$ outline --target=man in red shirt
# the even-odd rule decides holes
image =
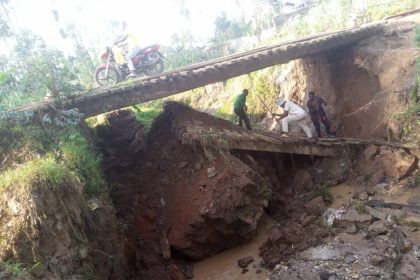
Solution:
[[[313,91],[309,92],[309,99],[307,102],[307,107],[310,114],[311,119],[316,129],[319,138],[320,136],[321,138],[321,130],[319,121],[321,121],[325,127],[326,132],[328,136],[331,136],[330,125],[327,117],[325,112],[323,108],[323,105],[327,106],[327,104],[321,97],[317,96],[316,97]]]

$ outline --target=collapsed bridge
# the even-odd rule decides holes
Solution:
[[[323,138],[315,140],[302,137],[280,138],[278,133],[245,130],[235,125],[228,121],[211,116],[207,114],[193,110],[184,105],[174,102],[168,102],[165,106],[165,110],[164,114],[171,114],[167,117],[171,122],[171,129],[182,144],[191,145],[199,145],[204,149],[215,150],[213,149],[226,150],[244,150],[296,154],[316,156],[338,156],[357,146],[363,147],[372,144],[380,146],[386,146],[411,150],[415,150],[412,148],[400,143],[366,139],[342,138]]]
[[[381,22],[356,28],[318,34],[300,39],[259,48],[249,51],[201,63],[153,76],[130,80],[114,86],[96,89],[92,92],[87,92],[58,101],[52,100],[35,103],[17,109],[16,111],[30,111],[42,114],[48,112],[52,109],[60,109],[65,110],[76,108],[87,117],[92,116],[149,101],[159,99],[209,84],[225,80],[278,64],[283,64],[295,59],[304,57],[351,45],[361,40],[382,32],[385,24]]]

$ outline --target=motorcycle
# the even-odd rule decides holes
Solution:
[[[107,47],[105,52],[100,57],[103,63],[98,66],[95,71],[95,80],[99,86],[104,86],[113,85],[125,80],[130,73],[122,50],[119,46],[115,45],[111,47]],[[162,73],[164,69],[163,55],[158,51],[161,45],[155,44],[140,50],[134,58],[132,59],[137,76],[143,73],[148,76]]]

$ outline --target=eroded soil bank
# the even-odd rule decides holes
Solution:
[[[393,236],[405,236],[400,229],[402,220],[391,213],[386,215],[387,229],[375,235],[369,234],[369,227],[382,220],[371,214],[367,221],[359,225],[358,220],[365,211],[365,202],[370,199],[382,199],[374,196],[396,186],[402,189],[418,188],[414,175],[418,170],[418,159],[407,150],[373,145],[361,147],[337,158],[324,158],[245,151],[223,151],[212,148],[203,137],[202,142],[183,144],[184,136],[179,124],[187,124],[192,121],[240,130],[230,123],[196,111],[177,103],[167,103],[162,114],[158,117],[146,138],[143,131],[129,111],[120,111],[108,115],[108,125],[99,127],[97,132],[108,166],[107,175],[113,186],[112,195],[118,218],[124,229],[124,247],[129,270],[129,279],[191,279],[194,275],[194,263],[254,239],[265,211],[272,221],[263,234],[268,237],[259,249],[259,256],[252,256],[255,260],[232,274],[240,273],[242,277],[259,277],[269,271],[271,279],[317,279],[324,270],[346,277],[358,274],[364,280],[361,270],[370,265],[361,263],[352,273],[325,265],[320,269],[301,273],[299,256],[311,248],[334,244],[340,245],[340,234],[352,234],[364,242],[375,244],[376,235],[386,239],[388,232],[391,239],[387,243],[396,248],[400,260],[412,250],[402,252],[400,247],[395,247]],[[354,188],[351,197],[344,195],[334,207],[343,206],[339,217],[334,217],[338,224],[326,225],[330,212],[339,210],[327,210],[332,198],[327,188],[342,182],[351,182],[358,187]],[[196,279],[218,279],[204,275],[198,264]],[[336,257],[344,261],[346,257],[333,251]],[[400,268],[397,264],[393,269],[397,274]],[[208,272],[218,277],[224,273]],[[319,263],[317,255],[313,258],[315,263]],[[380,210],[377,205],[372,205],[372,209]]]

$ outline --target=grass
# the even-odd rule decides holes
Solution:
[[[62,153],[62,158],[66,165],[71,170],[75,171],[79,175],[84,185],[87,196],[100,197],[105,195],[105,183],[103,173],[101,168],[102,158],[97,154],[92,151],[89,143],[80,130],[73,128],[61,133],[58,139],[60,139],[59,148]]]
[[[105,183],[101,168],[101,158],[93,149],[89,141],[84,134],[80,127],[74,126],[62,128],[51,127],[47,128],[34,125],[24,125],[14,124],[8,126],[0,125],[0,135],[6,135],[5,139],[0,139],[0,144],[3,153],[0,160],[7,159],[5,167],[0,168],[0,188],[11,187],[29,187],[33,185],[37,187],[42,186],[54,187],[62,183],[67,180],[73,181],[77,180],[83,184],[86,194],[90,197],[94,196],[99,198],[103,197],[106,193]]]
[[[320,186],[316,186],[313,191],[313,197],[321,196],[322,197],[324,202],[328,205],[332,204],[333,200],[333,197],[331,192],[330,187],[329,187],[325,185],[318,185]]]
[[[141,123],[144,127],[146,132],[148,132],[152,126],[154,119],[164,110],[162,109],[163,101],[158,100],[160,101],[148,102],[149,103],[139,105],[135,107],[131,107],[131,109],[134,113],[137,121]]]
[[[29,161],[17,168],[8,170],[0,174],[0,189],[5,188],[12,187],[29,188],[35,184],[39,186],[40,185],[51,186],[60,185],[71,177],[71,172],[65,165],[59,164],[57,162],[53,155],[49,154],[42,158]]]
[[[26,279],[32,271],[40,265],[40,261],[33,264],[29,265],[17,262],[10,260],[6,260],[8,261],[0,261],[0,267],[3,266],[6,271],[12,273],[15,277],[19,277],[19,279]]]
[[[355,210],[356,210],[358,214],[364,214],[368,212],[364,203],[359,203],[359,204],[355,206]]]
[[[402,141],[413,146],[420,146],[420,96],[419,98],[418,93],[420,86],[420,58],[416,58],[416,69],[417,73],[415,81],[408,93],[408,99],[409,105],[407,109],[394,115],[395,120],[400,123],[401,127],[401,137]],[[415,30],[414,41],[417,47],[420,47],[420,25],[418,25]]]

